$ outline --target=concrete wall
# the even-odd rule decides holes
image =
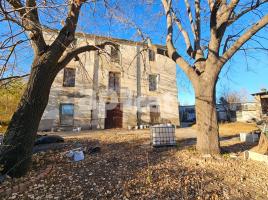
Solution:
[[[120,45],[120,64],[116,63],[110,62],[110,58],[106,53],[99,54],[96,52],[87,52],[79,55],[80,62],[72,60],[67,67],[76,68],[76,76],[75,87],[62,87],[64,70],[61,70],[57,76],[52,86],[50,94],[49,101],[40,123],[39,130],[48,130],[54,127],[60,127],[59,107],[61,103],[74,103],[74,126],[80,126],[85,129],[91,128],[92,124],[91,116],[94,116],[96,128],[104,128],[104,123],[106,115],[105,110],[105,106],[106,102],[121,102],[123,106],[123,127],[132,126],[137,125],[137,105],[142,101],[142,113],[141,117],[144,122],[149,122],[150,118],[149,109],[150,103],[155,102],[160,106],[161,119],[164,121],[169,121],[176,125],[179,125],[178,100],[177,95],[178,93],[176,83],[176,66],[174,62],[164,56],[156,55],[155,61],[149,61],[147,51],[143,51],[140,57],[141,75],[141,98],[137,100],[137,58],[136,54],[138,45],[141,51],[144,47],[141,44],[123,40],[111,39],[116,43]],[[120,72],[120,98],[108,91],[109,72]],[[80,34],[77,40],[77,46],[81,46],[87,43],[92,44],[98,44],[105,40],[105,38],[90,35],[82,37]],[[160,74],[159,85],[157,91],[149,91],[149,82],[148,77],[150,73]],[[55,33],[46,33],[45,37],[47,41],[53,41]],[[105,51],[110,52],[110,47],[106,47]]]

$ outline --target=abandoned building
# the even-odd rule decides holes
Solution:
[[[227,105],[220,104],[216,104],[217,116],[219,121],[232,121],[232,122],[236,121],[245,122],[254,120],[256,121],[261,120],[266,117],[268,116],[268,93],[265,89],[261,89],[263,90],[257,93],[251,94],[254,98],[254,101],[252,102],[235,103],[231,103]],[[195,120],[195,106],[193,105],[187,105],[185,106],[180,106],[179,109],[180,121],[183,122],[194,122]]]
[[[146,125],[162,123],[171,123],[177,126],[179,125],[178,101],[178,92],[176,84],[176,64],[171,60],[152,51],[143,43],[80,33],[77,33],[75,42],[71,46],[71,48],[88,44],[99,44],[106,41],[111,41],[117,46],[106,46],[105,50],[86,52],[79,55],[79,59],[77,58],[73,60],[56,76],[51,89],[48,103],[39,126],[39,130],[50,130],[54,128],[68,128],[80,127],[83,129],[95,129],[122,128],[133,127],[139,125]],[[55,31],[48,31],[45,35],[46,41],[52,41],[55,37]]]
[[[268,91],[266,89],[262,89],[260,92],[252,94],[254,96],[255,100],[257,103],[257,104],[256,108],[258,113],[258,117],[261,118],[268,117]]]
[[[257,102],[248,102],[244,103],[234,103],[227,105],[220,104],[216,104],[217,115],[218,121],[223,121],[221,122],[229,121],[233,121],[231,122],[237,121],[244,122],[249,121],[253,119],[260,119],[258,116],[257,106]],[[196,120],[195,111],[195,106],[193,105],[188,105],[186,106],[181,106],[179,107],[180,117],[180,121],[183,122],[193,122]]]

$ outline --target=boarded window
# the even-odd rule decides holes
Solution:
[[[148,52],[149,56],[149,61],[155,61],[155,52],[152,50],[150,48]]]
[[[156,91],[158,87],[159,75],[157,74],[150,74],[149,77],[149,91]]]
[[[65,104],[60,104],[60,124],[63,125],[68,125],[72,126],[73,125],[74,109],[74,104],[64,103]]]
[[[115,91],[118,95],[120,92],[120,73],[114,72],[109,72],[109,90]]]
[[[73,68],[64,68],[64,72],[63,85],[65,87],[74,87],[75,85],[75,71],[77,71]]]
[[[111,47],[111,62],[119,63],[120,61],[120,55],[119,46],[115,47]]]

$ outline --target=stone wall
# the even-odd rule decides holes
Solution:
[[[162,121],[169,121],[176,125],[179,125],[178,100],[178,93],[176,83],[176,66],[174,62],[164,56],[156,55],[155,61],[149,61],[148,56],[148,51],[144,49],[137,60],[137,45],[141,51],[144,47],[139,43],[117,39],[109,39],[119,44],[120,54],[120,63],[111,62],[109,56],[103,52],[100,54],[96,52],[87,52],[79,55],[80,61],[71,61],[67,67],[76,68],[75,87],[63,87],[63,70],[58,74],[52,86],[49,99],[49,102],[41,120],[39,130],[49,130],[54,127],[60,127],[60,123],[59,108],[61,103],[70,103],[74,104],[74,121],[73,126],[88,129],[94,125],[97,128],[104,128],[104,124],[106,115],[105,110],[105,106],[106,102],[118,102],[122,103],[123,113],[123,127],[132,126],[137,125],[137,105],[141,104],[141,118],[144,123],[150,123],[150,103],[158,104],[160,108],[160,114]],[[114,94],[108,91],[109,72],[116,72],[120,73],[120,96],[119,98]],[[78,46],[88,44],[98,44],[108,39],[106,38],[90,35],[79,35],[76,44]],[[149,91],[149,82],[148,78],[149,74],[159,74],[160,78],[157,91]],[[137,66],[140,65],[141,79],[141,97],[137,98]],[[45,34],[46,41],[52,41],[54,36],[52,31]],[[110,47],[106,47],[105,51],[110,52]]]

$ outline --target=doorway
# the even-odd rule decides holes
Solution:
[[[122,104],[118,103],[106,103],[106,112],[105,125],[105,129],[118,128],[122,128],[123,116],[122,108]]]
[[[150,123],[153,124],[159,124],[160,122],[160,110],[159,105],[150,105]]]

